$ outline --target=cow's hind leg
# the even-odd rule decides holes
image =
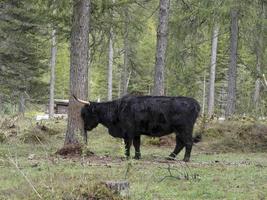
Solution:
[[[190,159],[191,152],[193,144],[193,140],[192,135],[193,127],[187,127],[183,133],[183,135],[182,136],[185,147],[185,153],[183,161],[188,162]]]
[[[136,136],[135,138],[134,136],[133,143],[135,150],[135,154],[134,159],[140,159],[141,158],[140,147],[140,136]]]
[[[185,144],[185,155],[183,161],[188,162],[190,159],[191,152],[193,143],[192,141],[187,141]]]
[[[176,145],[174,151],[169,155],[168,159],[173,160],[182,149],[183,149],[184,145],[183,141],[181,140],[179,135],[177,132],[176,137]]]
[[[132,144],[132,139],[124,139],[125,147],[125,155],[128,159],[130,156],[130,148]]]

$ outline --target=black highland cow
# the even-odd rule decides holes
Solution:
[[[140,159],[141,155],[140,150],[140,136],[143,135],[158,137],[174,133],[176,134],[176,145],[174,151],[169,156],[172,160],[185,146],[185,152],[184,161],[189,161],[193,142],[197,142],[198,138],[193,138],[192,135],[194,125],[200,111],[199,103],[194,98],[182,97],[150,96],[136,96],[129,95],[113,101],[99,103],[93,102],[89,102],[78,99],[74,96],[77,101],[85,104],[81,111],[81,116],[84,122],[84,139],[87,144],[87,131],[89,131],[96,127],[99,123],[105,126],[113,137],[123,138],[125,143],[126,155],[128,158],[130,155],[130,148],[133,142],[135,150],[135,159]]]

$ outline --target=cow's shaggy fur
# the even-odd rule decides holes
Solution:
[[[136,96],[128,95],[120,99],[108,102],[97,103],[95,102],[91,102],[83,107],[81,111],[81,116],[84,122],[84,133],[86,144],[87,142],[87,130],[91,130],[96,127],[99,123],[105,126],[113,137],[123,138],[125,142],[126,152],[126,157],[130,156],[130,148],[133,142],[135,149],[135,158],[138,159],[141,157],[140,150],[140,136],[143,135],[158,137],[174,133],[176,134],[176,145],[174,150],[169,157],[174,158],[185,146],[185,152],[184,161],[189,161],[193,142],[196,141],[192,136],[193,127],[200,111],[200,107],[198,102],[194,98],[185,97],[148,96]]]

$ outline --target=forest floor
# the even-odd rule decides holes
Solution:
[[[115,139],[108,135],[105,128],[100,127],[89,133],[89,143],[87,148],[83,147],[82,155],[62,156],[55,154],[63,145],[66,122],[62,120],[47,121],[37,125],[33,120],[9,119],[0,121],[0,199],[107,199],[124,199],[110,193],[101,186],[102,181],[112,181],[127,180],[130,186],[128,199],[139,200],[162,199],[166,200],[187,199],[266,199],[267,195],[267,122],[243,122],[239,120],[234,122],[212,123],[207,129],[201,142],[194,145],[190,163],[181,162],[184,152],[180,153],[175,161],[168,161],[164,158],[173,150],[174,145],[169,138],[167,141],[142,137],[142,160],[127,159],[123,157],[123,145],[121,139]]]

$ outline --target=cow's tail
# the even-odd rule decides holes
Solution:
[[[202,139],[202,135],[201,134],[197,134],[194,138],[193,136],[193,143],[197,143],[201,141]]]
[[[196,101],[194,110],[195,116],[194,115],[196,121],[196,119],[197,119],[200,113],[201,108],[198,102]],[[198,132],[200,133],[195,133],[195,136],[193,138],[193,143],[197,143],[201,141],[202,139],[202,131]]]
[[[90,102],[82,100],[78,98],[74,95],[73,94],[73,98],[77,101],[81,103],[86,105],[90,105]]]
[[[195,117],[197,118],[199,116],[201,108],[198,102],[196,102],[195,107],[195,112],[196,116]]]

